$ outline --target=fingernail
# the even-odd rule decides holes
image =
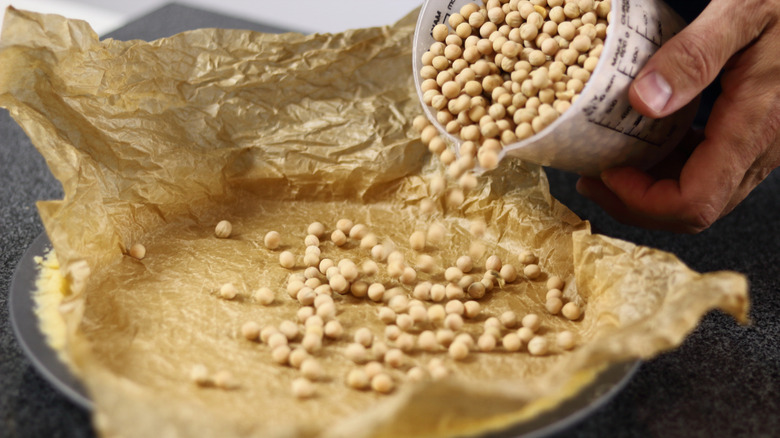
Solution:
[[[612,191],[612,187],[610,183],[610,179],[612,174],[611,170],[605,170],[600,174],[600,178],[604,185]]]
[[[634,87],[639,98],[656,113],[661,113],[671,97],[672,93],[672,89],[669,83],[657,72],[651,72],[638,80]]]
[[[589,197],[590,193],[589,187],[587,185],[582,179],[579,179],[576,184],[575,187],[576,191],[581,195],[587,197]]]

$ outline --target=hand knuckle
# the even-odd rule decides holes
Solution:
[[[714,207],[711,203],[703,202],[705,203],[691,203],[688,207],[683,215],[683,219],[688,228],[691,232],[696,233],[703,231],[710,227],[720,216],[720,211]]]
[[[746,152],[753,158],[757,157],[764,154],[772,148],[776,148],[780,139],[780,91],[772,93],[771,91],[761,95],[760,92],[752,92],[747,96],[741,97],[740,106],[744,108],[749,118],[744,123],[749,124],[754,134],[746,137],[745,140],[748,143]]]
[[[714,55],[714,50],[706,39],[697,35],[690,35],[685,39],[674,39],[669,42],[673,44],[672,51],[675,55],[675,61],[677,65],[677,69],[676,73],[698,84],[707,84],[715,78],[720,68],[717,56]]]
[[[769,108],[766,120],[764,124],[764,141],[767,148],[778,147],[780,142],[780,92],[773,96],[771,103],[768,105]]]

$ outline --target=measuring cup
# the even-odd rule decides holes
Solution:
[[[585,175],[596,176],[603,170],[620,165],[629,165],[645,169],[656,163],[670,152],[690,127],[698,106],[698,99],[674,114],[661,119],[653,119],[642,116],[629,105],[628,86],[653,53],[665,42],[685,26],[684,20],[660,0],[612,0],[612,19],[608,28],[604,47],[596,67],[577,100],[556,121],[531,137],[513,144],[505,145],[498,157],[512,156],[531,162]],[[434,109],[424,104],[422,97],[420,70],[422,66],[421,58],[435,40],[432,36],[432,28],[439,23],[448,24],[449,16],[474,0],[427,0],[422,7],[418,20],[413,43],[413,67],[417,93],[427,117],[442,134],[458,147],[462,140],[448,133],[436,119]]]

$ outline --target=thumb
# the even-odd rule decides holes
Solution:
[[[664,117],[678,110],[694,99],[707,86],[715,79],[721,69],[732,55],[759,35],[762,30],[746,24],[748,13],[741,8],[725,7],[732,2],[711,2],[701,15],[678,34],[665,43],[650,59],[634,80],[629,90],[629,98],[632,105],[641,114],[654,118]]]

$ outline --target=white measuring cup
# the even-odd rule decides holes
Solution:
[[[597,175],[603,170],[620,165],[630,165],[645,169],[656,163],[669,153],[682,138],[691,125],[698,106],[698,99],[672,115],[661,119],[652,119],[641,115],[631,107],[628,98],[628,89],[631,82],[653,53],[665,42],[685,26],[685,21],[661,0],[612,0],[612,16],[603,50],[596,67],[577,100],[557,120],[535,135],[513,144],[505,145],[498,157],[512,156],[531,162],[585,175]],[[421,86],[423,80],[419,73],[422,67],[421,57],[433,44],[432,28],[439,23],[448,24],[449,16],[475,0],[428,0],[423,4],[418,20],[413,43],[413,67],[417,93],[426,115],[443,136],[450,140],[457,149],[462,140],[448,133],[435,117],[435,110],[423,102]]]

